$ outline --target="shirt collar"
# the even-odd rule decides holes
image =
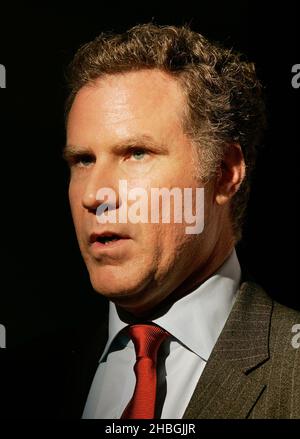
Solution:
[[[214,346],[223,328],[231,310],[234,302],[241,277],[241,272],[240,265],[234,248],[231,254],[217,271],[208,279],[192,292],[177,301],[170,307],[166,313],[153,321],[155,323],[166,330],[182,344],[206,361],[207,361]],[[107,343],[100,360],[105,356],[117,334],[128,324],[120,319],[114,303],[110,301],[109,316],[109,331]]]

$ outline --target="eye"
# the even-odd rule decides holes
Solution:
[[[147,153],[144,149],[141,148],[139,149],[136,148],[130,151],[130,155],[134,160],[139,161],[140,161],[145,158],[145,157]]]
[[[80,154],[75,154],[70,157],[67,161],[68,162],[70,167],[76,167],[85,168],[89,166],[93,163],[95,162],[95,158],[93,155],[86,153],[78,153]]]
[[[79,156],[78,155],[76,162],[78,166],[84,167],[88,166],[92,163],[94,162],[94,158],[91,155],[87,154],[83,154]]]

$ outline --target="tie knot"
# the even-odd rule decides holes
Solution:
[[[134,344],[137,358],[146,357],[151,358],[155,363],[156,361],[157,352],[162,342],[169,336],[168,332],[158,326],[149,324],[135,324],[128,327],[128,332]]]

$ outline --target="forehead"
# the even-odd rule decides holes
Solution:
[[[181,87],[177,80],[169,75],[159,70],[154,69],[103,76],[94,83],[82,87],[77,94],[70,111],[67,127],[68,137],[78,136],[83,137],[89,134],[91,138],[100,135],[128,135],[145,134],[163,136],[168,136],[170,131],[182,129],[182,116],[185,103],[185,98]]]

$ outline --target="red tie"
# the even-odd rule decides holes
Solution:
[[[158,326],[147,324],[137,324],[129,327],[128,332],[134,343],[136,355],[136,361],[134,368],[136,379],[135,389],[132,397],[122,415],[120,419],[153,419],[155,415],[156,387],[156,369],[157,353],[160,346],[163,341],[169,334],[164,330]]]

